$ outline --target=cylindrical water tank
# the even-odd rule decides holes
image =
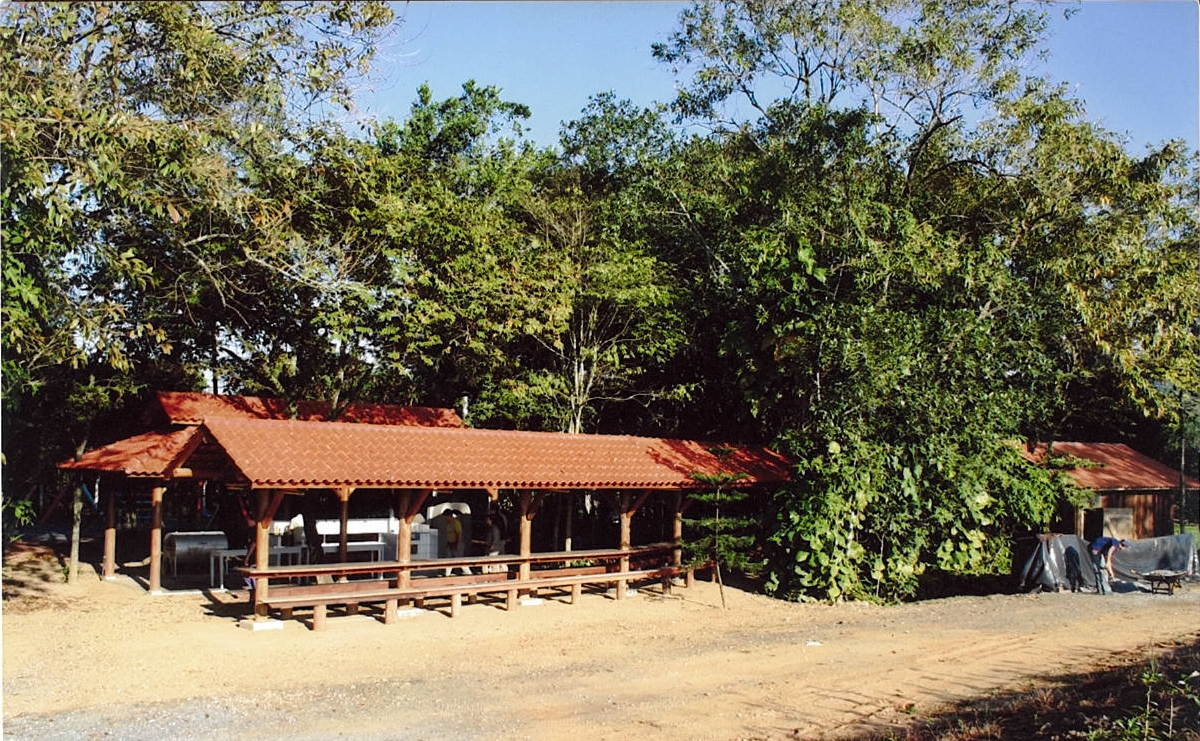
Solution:
[[[220,531],[201,531],[199,532],[172,532],[165,535],[163,541],[163,557],[170,566],[172,573],[191,568],[198,570],[208,568],[210,551],[228,549],[227,535]]]

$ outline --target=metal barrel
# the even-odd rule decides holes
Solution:
[[[210,551],[229,548],[226,535],[220,531],[201,531],[199,532],[172,532],[165,535],[163,541],[163,558],[170,566],[172,574],[182,570],[202,570],[208,568]]]

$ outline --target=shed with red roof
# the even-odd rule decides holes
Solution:
[[[1135,539],[1174,535],[1173,521],[1177,506],[1182,506],[1181,497],[1192,491],[1193,498],[1200,484],[1195,478],[1181,476],[1180,472],[1121,443],[1055,442],[1051,444],[1040,443],[1030,448],[1022,445],[1022,454],[1027,460],[1043,466],[1052,457],[1076,485],[1095,494],[1090,507],[1072,509],[1061,518],[1073,533],[1090,540],[1101,535]]]

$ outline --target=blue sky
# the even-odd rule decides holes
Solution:
[[[406,22],[377,59],[372,91],[364,91],[359,98],[361,115],[404,119],[421,83],[429,82],[435,100],[456,96],[467,79],[502,88],[505,99],[531,106],[530,137],[541,145],[555,145],[561,122],[576,119],[591,95],[609,90],[640,105],[672,99],[676,80],[650,56],[651,43],[667,40],[685,3],[648,0],[641,2],[543,0],[539,2],[416,2],[396,7]],[[1085,100],[1089,118],[1129,138],[1128,147],[1134,154],[1169,138],[1185,138],[1194,151],[1200,140],[1200,13],[1196,0],[1090,0],[1052,5],[1045,70],[1054,79],[1069,84],[1075,96]],[[1068,20],[1063,17],[1068,7],[1076,11]]]

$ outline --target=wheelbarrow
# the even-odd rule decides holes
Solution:
[[[1168,595],[1173,595],[1174,590],[1181,585],[1181,581],[1187,572],[1181,571],[1163,570],[1161,569],[1139,574],[1139,576],[1150,583],[1152,593],[1157,593],[1161,592]]]

